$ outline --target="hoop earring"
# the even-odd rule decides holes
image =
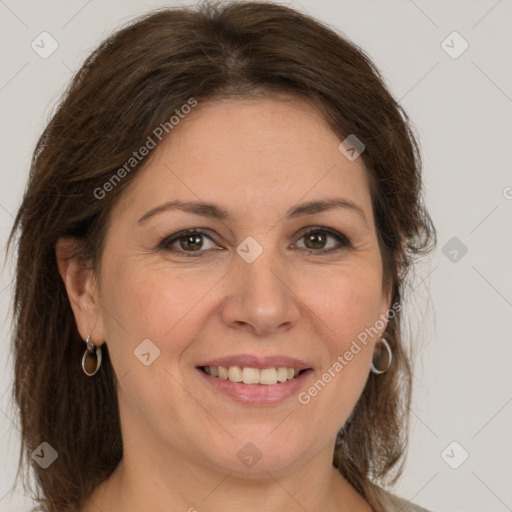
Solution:
[[[83,355],[82,360],[82,368],[84,372],[87,376],[91,377],[97,373],[101,365],[102,359],[102,354],[101,347],[96,347],[95,343],[90,340],[90,333],[85,340],[87,347]]]
[[[381,342],[383,343],[387,350],[388,354],[388,363],[385,369],[379,370],[375,367],[374,363],[372,360],[371,368],[371,372],[375,374],[381,374],[386,372],[389,368],[391,364],[392,360],[392,352],[390,347],[386,339],[385,338],[381,338]]]

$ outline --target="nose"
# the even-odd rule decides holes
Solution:
[[[253,263],[248,263],[241,258],[234,263],[235,268],[229,273],[230,279],[228,290],[222,311],[222,319],[228,327],[244,330],[258,336],[263,336],[290,329],[300,319],[300,301],[295,292],[297,285],[285,263],[279,263],[278,257],[268,251],[264,251]]]

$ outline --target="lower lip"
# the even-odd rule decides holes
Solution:
[[[296,377],[290,380],[273,385],[249,385],[230,381],[208,375],[198,368],[197,370],[208,385],[221,392],[240,403],[251,405],[272,405],[280,402],[292,396],[297,394],[312,371],[312,368],[302,372]]]

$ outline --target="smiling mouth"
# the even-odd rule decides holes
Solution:
[[[237,383],[251,385],[270,385],[281,384],[294,379],[303,373],[310,371],[310,369],[302,370],[294,368],[282,367],[274,367],[259,369],[250,367],[230,366],[203,366],[198,368],[208,375],[212,377]]]

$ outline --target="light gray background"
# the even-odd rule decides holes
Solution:
[[[422,144],[427,202],[439,232],[439,246],[431,260],[419,266],[407,308],[411,327],[421,348],[416,367],[411,439],[405,474],[394,492],[435,511],[500,512],[512,509],[512,460],[511,311],[512,307],[511,250],[512,177],[511,172],[511,30],[512,12],[510,0],[438,1],[429,0],[367,1],[304,1],[290,4],[332,24],[365,49],[383,73],[393,94],[402,102],[416,125]],[[174,4],[170,2],[101,1],[97,0],[39,1],[0,0],[0,109],[1,113],[0,242],[3,248],[24,189],[32,150],[61,92],[90,51],[119,24],[153,7]],[[9,341],[12,276],[11,262],[5,263],[0,280],[1,347],[0,354],[0,511],[27,511],[31,504],[18,485],[12,492],[19,445],[16,414],[10,405],[12,379]],[[45,60],[31,49],[31,42],[44,30],[58,41],[58,49]],[[455,60],[444,51],[440,43],[455,30],[470,44],[462,55]],[[469,249],[454,263],[441,250],[455,236]],[[470,456],[458,469],[452,469],[445,460],[459,462],[463,448]],[[458,51],[461,42],[451,38],[446,43]],[[454,440],[461,445],[445,452],[444,460],[441,454]]]

